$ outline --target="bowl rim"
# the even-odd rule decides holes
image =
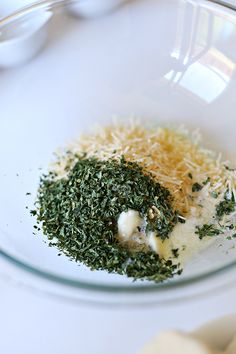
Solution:
[[[163,283],[154,284],[156,283],[142,285],[133,283],[132,285],[104,285],[99,283],[93,282],[79,281],[71,278],[60,276],[54,273],[49,272],[29,264],[12,255],[0,248],[0,257],[15,267],[28,273],[45,280],[51,281],[55,284],[77,289],[103,293],[115,293],[119,292],[126,293],[148,293],[157,291],[160,292],[162,291],[178,289],[195,284],[198,284],[202,281],[218,275],[224,274],[229,270],[236,268],[236,260],[226,265],[199,275],[189,276],[183,279],[171,279]],[[51,11],[58,7],[62,7],[73,3],[77,1],[84,2],[88,0],[43,0],[24,7],[1,19],[0,20],[0,28],[9,25],[13,22],[23,18],[28,15],[30,15],[36,11]],[[214,5],[232,10],[232,14],[236,17],[236,5],[230,4],[225,1],[219,0],[199,0],[203,3],[211,3]]]
[[[32,3],[32,4],[24,6],[8,15],[3,17],[4,18],[0,18],[0,28],[5,25],[9,24],[13,21],[17,20],[25,15],[30,14],[35,11],[37,11],[41,9],[44,10],[51,10],[57,7],[61,7],[78,2],[78,1],[82,3],[87,1],[89,0],[40,0],[38,1]],[[233,4],[223,0],[203,0],[207,3],[210,3],[221,6],[221,7],[231,9],[229,10],[236,11],[236,3],[234,6]],[[197,2],[199,1],[197,0],[193,0]]]
[[[190,276],[183,279],[170,279],[164,282],[158,283],[152,283],[143,285],[141,284],[135,284],[135,281],[132,285],[123,285],[119,284],[115,285],[105,285],[100,283],[94,282],[79,281],[68,277],[63,277],[51,272],[45,271],[39,268],[32,266],[26,262],[22,261],[6,252],[0,249],[0,257],[4,259],[10,263],[15,267],[34,275],[45,280],[51,281],[55,284],[63,285],[68,286],[72,288],[77,288],[81,290],[85,290],[102,293],[128,293],[126,294],[135,293],[146,293],[158,291],[159,292],[169,290],[175,290],[181,288],[188,287],[192,285],[198,284],[202,281],[207,280],[216,276],[224,275],[228,270],[236,269],[236,261],[232,261],[232,262],[222,267],[212,270],[211,271],[193,276]]]

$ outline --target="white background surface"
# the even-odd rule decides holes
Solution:
[[[119,354],[136,354],[145,342],[160,330],[174,328],[186,330],[192,330],[207,321],[223,315],[232,313],[235,308],[236,289],[228,291],[224,294],[216,294],[208,298],[192,301],[184,304],[159,308],[128,309],[122,308],[109,309],[75,305],[60,302],[54,299],[49,299],[39,294],[36,294],[2,283],[0,287],[0,297],[1,301],[0,310],[1,315],[0,326],[1,353],[8,354]]]
[[[174,328],[182,329],[190,331],[209,320],[229,313],[236,312],[236,288],[193,301],[161,308],[157,307],[138,309],[116,308],[110,309],[63,303],[57,300],[24,289],[20,289],[2,279],[0,285],[0,353],[9,354],[122,354],[137,354],[143,343],[160,330]],[[0,14],[5,14],[4,5],[10,1],[1,0],[0,9]]]

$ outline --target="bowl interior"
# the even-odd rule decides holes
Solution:
[[[1,164],[0,179],[0,249],[33,268],[57,275],[60,279],[71,279],[79,284],[86,283],[136,287],[131,280],[115,275],[109,275],[104,272],[92,272],[62,256],[58,257],[58,251],[45,245],[45,237],[39,233],[35,237],[33,226],[35,221],[28,212],[33,206],[40,175],[47,166],[57,148],[66,144],[96,124],[106,124],[115,116],[120,120],[127,120],[131,117],[136,117],[143,121],[164,124],[184,124],[191,129],[201,129],[205,146],[220,151],[235,164],[236,136],[235,103],[236,81],[235,71],[236,59],[236,14],[228,9],[205,2],[157,0],[138,0],[127,4],[110,15],[90,21],[74,19],[64,12],[55,16],[51,25],[49,40],[43,52],[32,62],[18,69],[0,72],[0,97],[1,109],[0,132],[0,160]],[[178,279],[171,281],[176,286],[181,279],[189,279],[210,273],[236,262],[235,243],[231,241],[224,242],[220,241],[193,260]],[[146,283],[142,281],[141,286],[145,288]],[[27,192],[33,193],[26,197]]]

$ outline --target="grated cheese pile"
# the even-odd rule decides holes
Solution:
[[[150,172],[156,180],[158,182],[169,190],[174,198],[174,207],[186,218],[195,202],[191,196],[193,182],[202,182],[209,178],[211,178],[207,188],[220,194],[224,193],[227,187],[235,196],[235,172],[225,168],[226,162],[221,162],[221,157],[211,151],[204,149],[200,146],[200,135],[196,132],[190,133],[182,127],[176,130],[162,127],[148,128],[138,123],[130,123],[126,125],[118,124],[100,128],[93,134],[81,136],[79,141],[75,142],[68,147],[69,154],[58,160],[55,168],[62,176],[68,167],[73,164],[73,158],[70,159],[70,154],[79,154],[86,153],[86,157],[96,157],[101,160],[118,159],[123,155],[126,160],[139,163],[143,167],[145,171]]]

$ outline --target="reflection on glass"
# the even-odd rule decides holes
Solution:
[[[176,59],[176,63],[175,68],[166,74],[165,77],[172,85],[177,85],[181,88],[186,90],[205,102],[209,103],[216,99],[225,89],[229,82],[235,68],[234,61],[225,55],[217,48],[217,44],[215,38],[220,34],[224,39],[231,35],[236,29],[234,24],[230,22],[226,23],[216,14],[213,15],[208,9],[199,8],[195,3],[190,2],[186,5],[182,5],[179,9],[178,20],[176,35],[176,41],[174,49],[171,54],[172,58]],[[185,33],[188,29],[188,39],[183,42],[182,38],[184,38],[183,33]]]

